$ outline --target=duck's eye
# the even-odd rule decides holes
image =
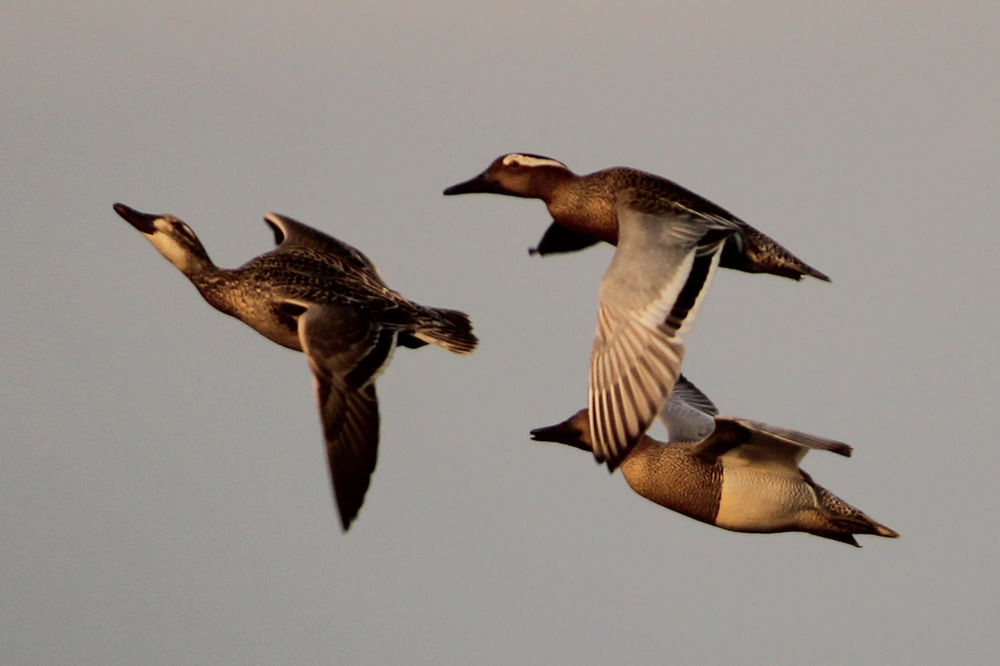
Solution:
[[[522,166],[522,165],[519,161],[515,160],[512,160],[506,165],[512,168],[518,168]]]

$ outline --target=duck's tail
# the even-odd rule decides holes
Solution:
[[[858,545],[851,535],[856,534],[875,535],[890,538],[899,538],[899,533],[874,520],[863,512],[848,504],[843,500],[827,490],[819,486],[814,486],[820,504],[828,520],[839,534],[835,536],[828,534],[822,535],[849,543],[853,541],[853,545]]]
[[[478,344],[478,340],[472,331],[472,325],[468,315],[459,311],[440,308],[423,308],[420,316],[413,331],[412,336],[424,342],[436,345],[455,353],[464,354],[472,352]]]
[[[745,245],[741,245],[735,241],[726,243],[721,260],[721,266],[753,273],[768,273],[796,280],[800,280],[808,276],[823,281],[829,282],[830,278],[822,272],[810,266],[765,234],[743,223],[742,226]]]

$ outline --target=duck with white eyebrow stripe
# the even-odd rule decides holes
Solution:
[[[583,175],[574,174],[564,163],[552,158],[530,153],[511,153],[498,157],[479,175],[445,189],[444,195],[491,193],[526,198],[536,198],[544,201],[553,220],[538,246],[531,251],[542,255],[580,250],[601,241],[615,245],[618,241],[618,223],[615,202],[619,192],[634,188],[650,199],[658,199],[678,210],[686,210],[694,217],[723,219],[737,227],[739,231],[726,242],[721,262],[722,267],[754,273],[767,273],[798,280],[808,276],[829,282],[826,275],[803,262],[778,243],[720,206],[661,176],[628,167],[614,167]]]
[[[579,177],[559,161],[530,153],[511,153],[497,158],[482,174],[446,189],[444,195],[484,192],[543,199],[554,220],[536,251],[542,254],[578,250],[602,240],[618,247],[601,284],[598,306],[598,324],[590,364],[588,403],[596,458],[613,470],[646,430],[666,400],[681,370],[684,348],[682,337],[692,323],[718,265],[750,272],[767,272],[795,279],[808,275],[824,280],[829,279],[726,210],[659,176],[620,166]]]

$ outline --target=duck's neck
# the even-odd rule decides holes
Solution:
[[[178,270],[186,276],[208,303],[217,309],[228,314],[233,314],[235,305],[233,302],[231,286],[233,282],[232,278],[234,271],[217,267],[205,252],[198,253],[186,253],[182,255],[164,255]]]
[[[240,294],[232,288],[236,282],[233,270],[220,268],[209,262],[198,270],[184,273],[206,301],[215,308],[227,314],[236,316],[240,305]]]
[[[180,261],[175,261],[171,260],[177,268],[197,286],[201,281],[211,281],[217,276],[225,271],[214,264],[207,254],[202,255],[187,255]]]
[[[555,221],[565,228],[613,244],[617,242],[618,225],[614,207],[613,195],[598,187],[585,177],[578,177],[570,174],[570,178],[560,180],[556,182],[545,200],[550,213]]]
[[[202,275],[212,275],[220,270],[212,261],[204,247],[197,238],[189,239],[181,239],[179,235],[171,235],[163,233],[149,234],[147,239],[163,257],[194,282]]]
[[[522,181],[521,185],[512,189],[521,191],[516,194],[527,198],[535,198],[542,199],[547,205],[553,198],[557,190],[564,187],[577,176],[564,167],[544,165],[532,168],[526,181]]]

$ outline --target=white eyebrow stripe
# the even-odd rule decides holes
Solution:
[[[506,166],[516,161],[523,166],[533,167],[540,166],[553,166],[561,168],[567,168],[565,164],[551,158],[514,153],[506,155],[503,159],[502,164]]]

